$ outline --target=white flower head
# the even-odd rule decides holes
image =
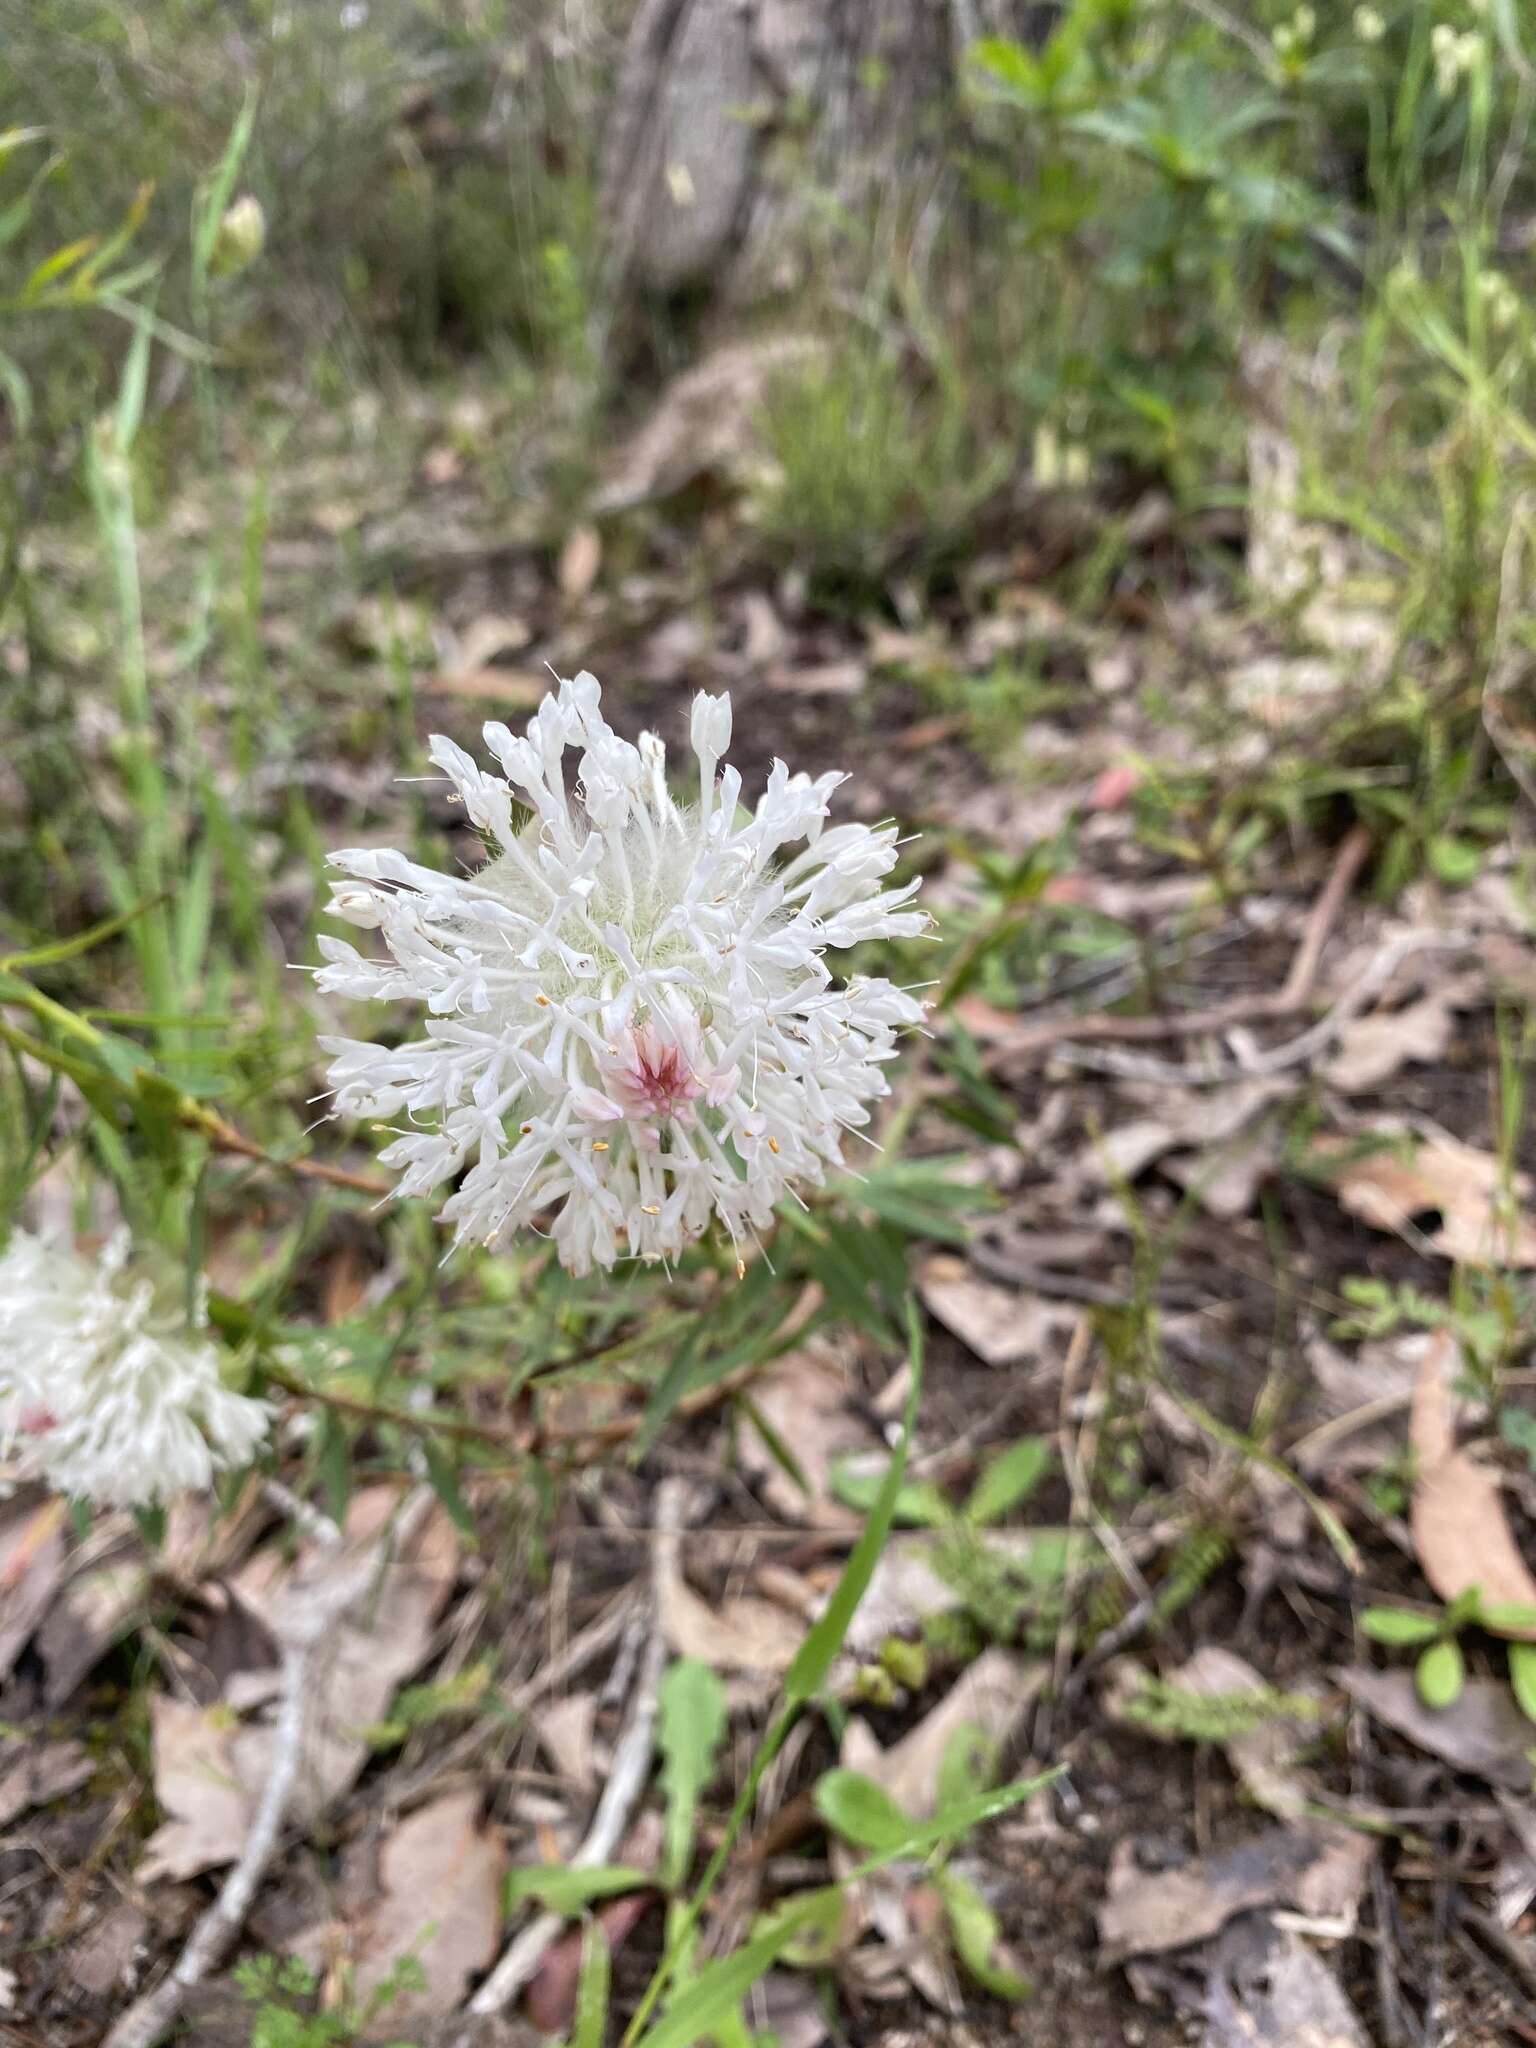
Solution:
[[[121,1233],[95,1261],[16,1230],[0,1258],[0,1455],[22,1454],[27,1464],[59,1491],[104,1505],[143,1505],[208,1485],[216,1469],[246,1463],[268,1431],[266,1404],[231,1391],[221,1381],[217,1349],[191,1329],[184,1316],[158,1302],[152,1281],[128,1271],[128,1237]]]
[[[578,1275],[625,1257],[671,1258],[719,1217],[733,1241],[767,1227],[785,1190],[840,1165],[843,1134],[867,1124],[900,1028],[920,1021],[922,1005],[884,979],[836,982],[823,956],[869,938],[919,935],[928,920],[906,905],[918,886],[881,887],[897,857],[895,827],[825,826],[830,795],[844,777],[793,775],[777,760],[754,811],[739,811],[740,774],[720,764],[732,733],[729,697],[696,697],[691,723],[698,801],[678,804],[667,787],[665,747],[653,733],[631,746],[603,720],[597,680],[583,673],[546,698],[521,739],[491,722],[483,739],[504,774],[487,773],[446,737],[430,745],[493,855],[467,878],[422,868],[394,851],[340,851],[331,913],[380,934],[388,959],[366,959],[347,943],[323,938],[319,986],[345,996],[421,1002],[429,1012],[420,1035],[396,1049],[326,1038],[337,1108],[352,1115],[403,1119],[382,1159],[402,1173],[396,1193],[416,1196],[462,1175],[440,1212],[461,1242],[496,1246],[545,1216],[562,1262]]]
[[[1477,31],[1457,32],[1450,24],[1440,23],[1433,28],[1430,40],[1437,93],[1447,99],[1455,94],[1460,79],[1474,70],[1481,59],[1484,41]]]
[[[1380,42],[1385,35],[1387,26],[1385,18],[1375,6],[1367,4],[1356,7],[1352,18],[1355,34],[1362,43],[1373,44]]]

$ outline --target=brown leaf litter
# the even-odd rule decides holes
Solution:
[[[1277,1712],[1224,1738],[1221,1746],[1236,1777],[1256,1804],[1282,1820],[1297,1821],[1318,1799],[1320,1789],[1314,1776],[1300,1764],[1300,1754],[1316,1737],[1316,1719]],[[1264,1701],[1270,1690],[1257,1670],[1244,1659],[1217,1643],[1200,1646],[1183,1665],[1168,1674],[1166,1684],[1174,1691],[1206,1700]],[[1128,1657],[1109,1670],[1104,1705],[1110,1718],[1152,1733],[1127,1710],[1145,1685],[1147,1673]],[[1315,1701],[1315,1693],[1302,1696]]]
[[[294,1810],[302,1818],[313,1818],[353,1783],[370,1754],[363,1731],[383,1718],[397,1686],[419,1666],[428,1652],[435,1620],[451,1591],[458,1563],[458,1541],[446,1513],[435,1508],[400,1556],[391,1553],[390,1520],[400,1496],[392,1486],[361,1490],[351,1502],[342,1544],[333,1555],[307,1544],[291,1562],[277,1544],[260,1551],[229,1581],[234,1598],[279,1634],[285,1605],[304,1598],[318,1576],[356,1574],[362,1561],[377,1561],[373,1597],[335,1625],[317,1658],[306,1747],[300,1765]],[[146,1845],[138,1880],[187,1877],[235,1859],[269,1772],[275,1731],[269,1722],[239,1716],[271,1701],[276,1685],[275,1666],[233,1671],[219,1703],[199,1708],[165,1694],[151,1696],[156,1796],[166,1818]]]
[[[1363,1666],[1337,1668],[1331,1675],[1350,1698],[1381,1722],[1453,1768],[1513,1791],[1529,1792],[1532,1782],[1531,1752],[1536,1748],[1536,1732],[1517,1706],[1509,1687],[1500,1679],[1468,1678],[1451,1710],[1432,1709],[1421,1700],[1410,1669],[1381,1670]]]
[[[1351,1923],[1376,1848],[1369,1837],[1346,1827],[1312,1826],[1272,1827],[1230,1848],[1168,1868],[1148,1871],[1138,1865],[1134,1843],[1122,1840],[1112,1856],[1107,1897],[1098,1915],[1102,1959],[1107,1965],[1143,1955],[1187,1948],[1213,1935],[1235,1916],[1260,1908],[1284,1908],[1331,1923]]]
[[[1460,1362],[1459,1346],[1451,1333],[1441,1331],[1423,1353],[1414,1390],[1409,1439],[1417,1463],[1410,1512],[1415,1547],[1427,1580],[1447,1603],[1475,1590],[1487,1602],[1517,1603],[1536,1609],[1536,1582],[1519,1551],[1502,1505],[1498,1475],[1455,1444],[1450,1381]],[[1536,1627],[1501,1627],[1499,1633],[1536,1641]]]
[[[315,1926],[289,1944],[290,1950],[327,1975],[341,1966],[348,1970],[351,1996],[362,2005],[403,1959],[414,1958],[426,1982],[403,1992],[387,2008],[391,2032],[455,2011],[473,1979],[495,1959],[501,1918],[501,1888],[509,1858],[500,1831],[482,1824],[478,1789],[451,1791],[397,1821],[378,1848],[376,1879],[355,1911]]]
[[[1313,1143],[1315,1157],[1340,1160],[1330,1174],[1340,1205],[1374,1228],[1402,1235],[1411,1230],[1415,1244],[1455,1263],[1508,1266],[1524,1270],[1536,1267],[1536,1223],[1524,1210],[1532,1195],[1532,1183],[1525,1173],[1507,1174],[1499,1158],[1442,1132],[1404,1150],[1401,1139],[1384,1132],[1382,1148],[1345,1159],[1346,1141],[1332,1136]],[[1430,1229],[1420,1227],[1422,1219],[1438,1219]]]

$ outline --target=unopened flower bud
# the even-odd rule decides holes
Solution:
[[[210,258],[210,270],[214,276],[232,277],[245,269],[260,256],[266,240],[266,220],[264,209],[254,195],[247,193],[238,198],[227,208],[220,221],[214,240]]]

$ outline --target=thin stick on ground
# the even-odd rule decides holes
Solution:
[[[199,1920],[172,1971],[148,1994],[136,2002],[115,2024],[103,2048],[152,2048],[174,2025],[187,1994],[216,1967],[238,1936],[259,1884],[274,1851],[296,1779],[302,1747],[309,1673],[315,1643],[285,1645],[282,1655],[282,1681],[271,1768],[239,1858],[214,1903]]]
[[[653,1762],[660,1683],[667,1663],[667,1647],[659,1616],[661,1582],[681,1531],[684,1488],[668,1482],[658,1491],[652,1549],[650,1603],[653,1617],[636,1676],[626,1726],[615,1751],[609,1776],[585,1839],[570,1860],[571,1869],[598,1867],[612,1859],[644,1792]],[[533,1979],[550,1947],[568,1923],[565,1915],[542,1911],[519,1932],[465,2009],[469,2019],[487,2019],[503,2012]],[[461,2045],[474,2037],[468,2030],[458,2038]]]
[[[1063,1044],[1086,1041],[1137,1043],[1222,1033],[1237,1025],[1289,1017],[1305,1007],[1316,981],[1322,954],[1371,846],[1370,836],[1364,827],[1355,827],[1342,843],[1326,882],[1311,911],[1282,988],[1265,994],[1237,997],[1202,1010],[1147,1016],[1118,1016],[1100,1012],[1044,1020],[1000,1040],[987,1051],[988,1068],[1007,1067]]]
[[[372,1551],[355,1566],[320,1582],[285,1622],[281,1651],[281,1683],[269,1771],[239,1856],[213,1905],[200,1917],[175,1965],[164,1979],[120,2016],[103,2043],[103,2048],[153,2048],[175,2025],[188,1993],[209,1976],[238,1939],[256,1893],[276,1849],[298,1775],[303,1750],[315,1657],[343,1614],[368,1590],[379,1564]],[[434,1501],[430,1489],[420,1488],[402,1502],[393,1537],[397,1548],[408,1542]],[[329,1552],[338,1549],[342,1532],[311,1508],[305,1528]]]

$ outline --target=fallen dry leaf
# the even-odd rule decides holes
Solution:
[[[980,1278],[965,1260],[950,1254],[934,1254],[923,1263],[918,1280],[919,1295],[931,1314],[991,1367],[1046,1363],[1054,1357],[1054,1340],[1077,1322],[1077,1310],[1027,1292],[1013,1290]]]
[[[432,677],[424,687],[430,690],[476,703],[496,704],[518,710],[535,710],[548,692],[552,681],[547,672],[514,668],[489,667],[460,671],[442,672]]]
[[[743,1434],[740,1449],[742,1467],[768,1505],[789,1523],[817,1527],[854,1527],[860,1518],[829,1495],[832,1469],[841,1456],[872,1448],[872,1432],[849,1407],[849,1373],[836,1345],[815,1335],[804,1346],[782,1356],[751,1383],[748,1419],[757,1416],[792,1455],[806,1483],[802,1489],[754,1428]]]
[[[581,1792],[589,1791],[595,1782],[593,1742],[597,1703],[593,1693],[575,1693],[533,1712],[533,1725],[540,1742],[561,1776]]]
[[[585,1930],[578,1924],[559,1937],[547,1951],[523,1998],[523,2013],[541,2035],[564,2034],[574,2015],[580,1982]],[[658,1896],[654,1891],[642,1890],[603,1902],[592,1915],[612,1958],[617,1953]]]
[[[51,1607],[37,1632],[37,1646],[47,1674],[45,1698],[49,1706],[57,1706],[68,1696],[93,1665],[130,1626],[141,1609],[149,1586],[149,1571],[137,1556],[125,1556],[84,1570],[71,1579]]]
[[[142,1885],[163,1877],[181,1880],[233,1859],[244,1839],[252,1798],[237,1772],[234,1746],[240,1723],[226,1706],[200,1707],[170,1695],[151,1695],[149,1705],[156,1802],[164,1818],[149,1840],[135,1876]]]
[[[1346,1827],[1275,1827],[1228,1850],[1159,1871],[1142,1871],[1136,1863],[1133,1841],[1122,1840],[1111,1859],[1108,1895],[1098,1914],[1102,1961],[1110,1965],[1136,1955],[1181,1949],[1210,1936],[1238,1914],[1265,1907],[1286,1906],[1310,1915],[1341,1921],[1352,1915],[1375,1851],[1370,1839]]]
[[[588,525],[578,525],[571,530],[561,548],[557,566],[557,580],[561,593],[568,598],[580,598],[588,594],[596,581],[602,562],[602,540],[596,529]]]
[[[0,1504],[0,1679],[7,1677],[52,1602],[65,1571],[67,1503],[57,1497],[42,1497],[30,1489]]]
[[[1520,1711],[1507,1685],[1494,1679],[1468,1678],[1452,1710],[1428,1708],[1420,1698],[1410,1670],[1378,1670],[1364,1666],[1336,1669],[1332,1676],[1350,1698],[1392,1729],[1451,1766],[1513,1791],[1528,1792],[1533,1778],[1529,1752],[1536,1747],[1536,1732]]]
[[[1483,988],[1483,978],[1480,974],[1451,981],[1404,1008],[1351,1019],[1340,1028],[1336,1050],[1320,1071],[1329,1085],[1346,1094],[1373,1091],[1405,1065],[1429,1062],[1443,1058],[1451,1042],[1457,1010]]]
[[[1330,1969],[1293,1929],[1280,1926],[1266,1914],[1238,1916],[1192,1956],[1182,1955],[1168,1965],[1164,1988],[1179,2006],[1198,2012],[1206,2023],[1201,2048],[1371,2048],[1370,2039]],[[1141,1995],[1141,1980],[1161,1974],[1154,1965],[1132,1965],[1132,1980]],[[1188,1996],[1188,1978],[1198,1971],[1198,1991]]]
[[[775,376],[820,357],[826,345],[816,337],[782,335],[727,344],[715,350],[668,386],[645,423],[616,456],[592,505],[594,512],[614,511],[673,494],[706,473],[738,474],[755,447],[757,415]]]
[[[931,1617],[956,1611],[964,1604],[964,1590],[939,1570],[939,1539],[930,1532],[892,1538],[883,1549],[868,1588],[849,1626],[844,1648],[855,1659],[875,1656],[888,1637],[914,1634]],[[1079,1557],[1093,1547],[1093,1539],[1082,1532],[1054,1527],[975,1531],[971,1539],[999,1560],[1020,1566],[1032,1558],[1049,1566],[1048,1576],[1056,1576],[1071,1558]]]
[[[936,1811],[941,1766],[955,1736],[964,1730],[975,1730],[990,1750],[998,1753],[1011,1741],[1044,1684],[1049,1670],[1043,1659],[1026,1659],[994,1645],[969,1665],[941,1702],[887,1751],[862,1747],[863,1759],[854,1766],[880,1783],[901,1809],[915,1820],[928,1820]],[[845,1746],[845,1762],[853,1759]]]
[[[0,1751],[0,1828],[7,1827],[19,1814],[54,1801],[81,1787],[93,1774],[94,1765],[82,1745],[73,1740],[64,1739],[42,1743],[7,1743]]]
[[[680,1530],[688,1518],[681,1514],[671,1518],[659,1514],[654,1567],[660,1623],[669,1645],[678,1656],[695,1658],[716,1668],[748,1673],[777,1673],[788,1669],[803,1641],[806,1625],[772,1602],[751,1595],[733,1596],[714,1603],[705,1602],[687,1583],[682,1573]]]
[[[1481,958],[1485,973],[1501,992],[1524,1003],[1536,1005],[1536,949],[1506,933],[1494,932],[1486,935],[1482,941]]]
[[[404,1957],[414,1958],[426,1981],[422,1988],[405,1990],[387,2007],[390,2032],[455,2011],[474,1976],[488,1967],[496,1955],[501,1916],[501,1889],[508,1858],[500,1831],[480,1824],[480,1790],[471,1787],[447,1794],[399,1821],[380,1849],[378,1894],[354,1920],[308,1929],[291,1947],[315,1968],[347,1963],[353,1971],[352,1994],[362,2005]]]
[[[274,1544],[255,1554],[229,1582],[230,1590],[279,1641],[289,1615],[315,1599],[319,1589],[371,1562],[378,1572],[367,1595],[331,1629],[314,1661],[305,1743],[292,1805],[296,1818],[311,1819],[352,1784],[370,1753],[363,1731],[384,1718],[396,1688],[420,1665],[430,1646],[434,1622],[452,1588],[459,1547],[449,1517],[436,1506],[397,1558],[389,1526],[400,1497],[394,1487],[376,1486],[361,1490],[350,1504],[342,1544],[329,1551],[307,1544],[292,1561]],[[240,1723],[237,1713],[271,1701],[277,1674],[271,1666],[233,1673],[222,1702],[209,1709],[186,1709],[177,1701],[152,1701],[157,1797],[171,1819],[149,1839],[139,1877],[192,1874],[234,1859],[243,1841],[247,1817],[269,1775],[274,1731],[267,1721]],[[162,1789],[162,1743],[167,1788]]]
[[[670,1647],[679,1656],[700,1659],[715,1668],[751,1673],[777,1673],[788,1669],[804,1640],[804,1625],[771,1601],[749,1595],[735,1596],[714,1604],[702,1600],[679,1575],[669,1575],[660,1589],[660,1620]]]
[[[1093,1149],[1085,1168],[1109,1182],[1134,1181],[1148,1166],[1173,1154],[1193,1153],[1191,1158],[1168,1159],[1165,1171],[1211,1214],[1226,1221],[1249,1212],[1260,1184],[1272,1172],[1280,1157],[1283,1136],[1263,1112],[1294,1092],[1295,1083],[1277,1078],[1240,1082],[1208,1091],[1160,1090],[1150,1096],[1149,1113],[1107,1131]]]
[[[768,688],[801,695],[822,696],[854,696],[862,690],[868,679],[868,668],[858,656],[814,664],[779,663],[768,668],[763,679]]]
[[[68,1949],[68,1966],[71,1985],[91,1998],[101,1998],[133,1984],[149,1924],[147,1915],[130,1900],[120,1900],[94,1922]]]
[[[1250,1214],[1260,1189],[1272,1176],[1281,1161],[1284,1135],[1272,1121],[1218,1146],[1208,1154],[1168,1158],[1163,1167],[1169,1178],[1192,1195],[1201,1208],[1218,1220],[1231,1221]]]
[[[497,613],[477,615],[455,638],[455,659],[448,665],[457,670],[476,670],[508,653],[515,653],[527,646],[533,636],[527,621],[518,615]]]
[[[1452,1334],[1440,1330],[1423,1352],[1413,1394],[1409,1439],[1417,1461],[1409,1514],[1416,1552],[1428,1583],[1447,1603],[1474,1589],[1486,1600],[1536,1606],[1536,1582],[1521,1556],[1504,1511],[1497,1474],[1455,1446],[1450,1383],[1461,1354]],[[1526,1640],[1536,1640],[1536,1628],[1500,1630]]]
[[[761,591],[746,591],[739,600],[743,624],[742,659],[751,667],[762,667],[783,659],[790,645],[789,635],[769,597]]]
[[[1333,1185],[1342,1207],[1377,1229],[1400,1234],[1409,1223],[1420,1223],[1419,1235],[1431,1251],[1456,1263],[1499,1264],[1525,1269],[1536,1267],[1536,1225],[1523,1213],[1506,1218],[1502,1213],[1506,1177],[1499,1159],[1443,1134],[1419,1145],[1411,1158],[1385,1149],[1338,1165]],[[1527,1201],[1532,1189],[1527,1175],[1516,1174],[1509,1189],[1514,1200]],[[1325,1155],[1343,1149],[1340,1140],[1314,1147]],[[1420,1219],[1439,1216],[1439,1227],[1424,1232]]]

